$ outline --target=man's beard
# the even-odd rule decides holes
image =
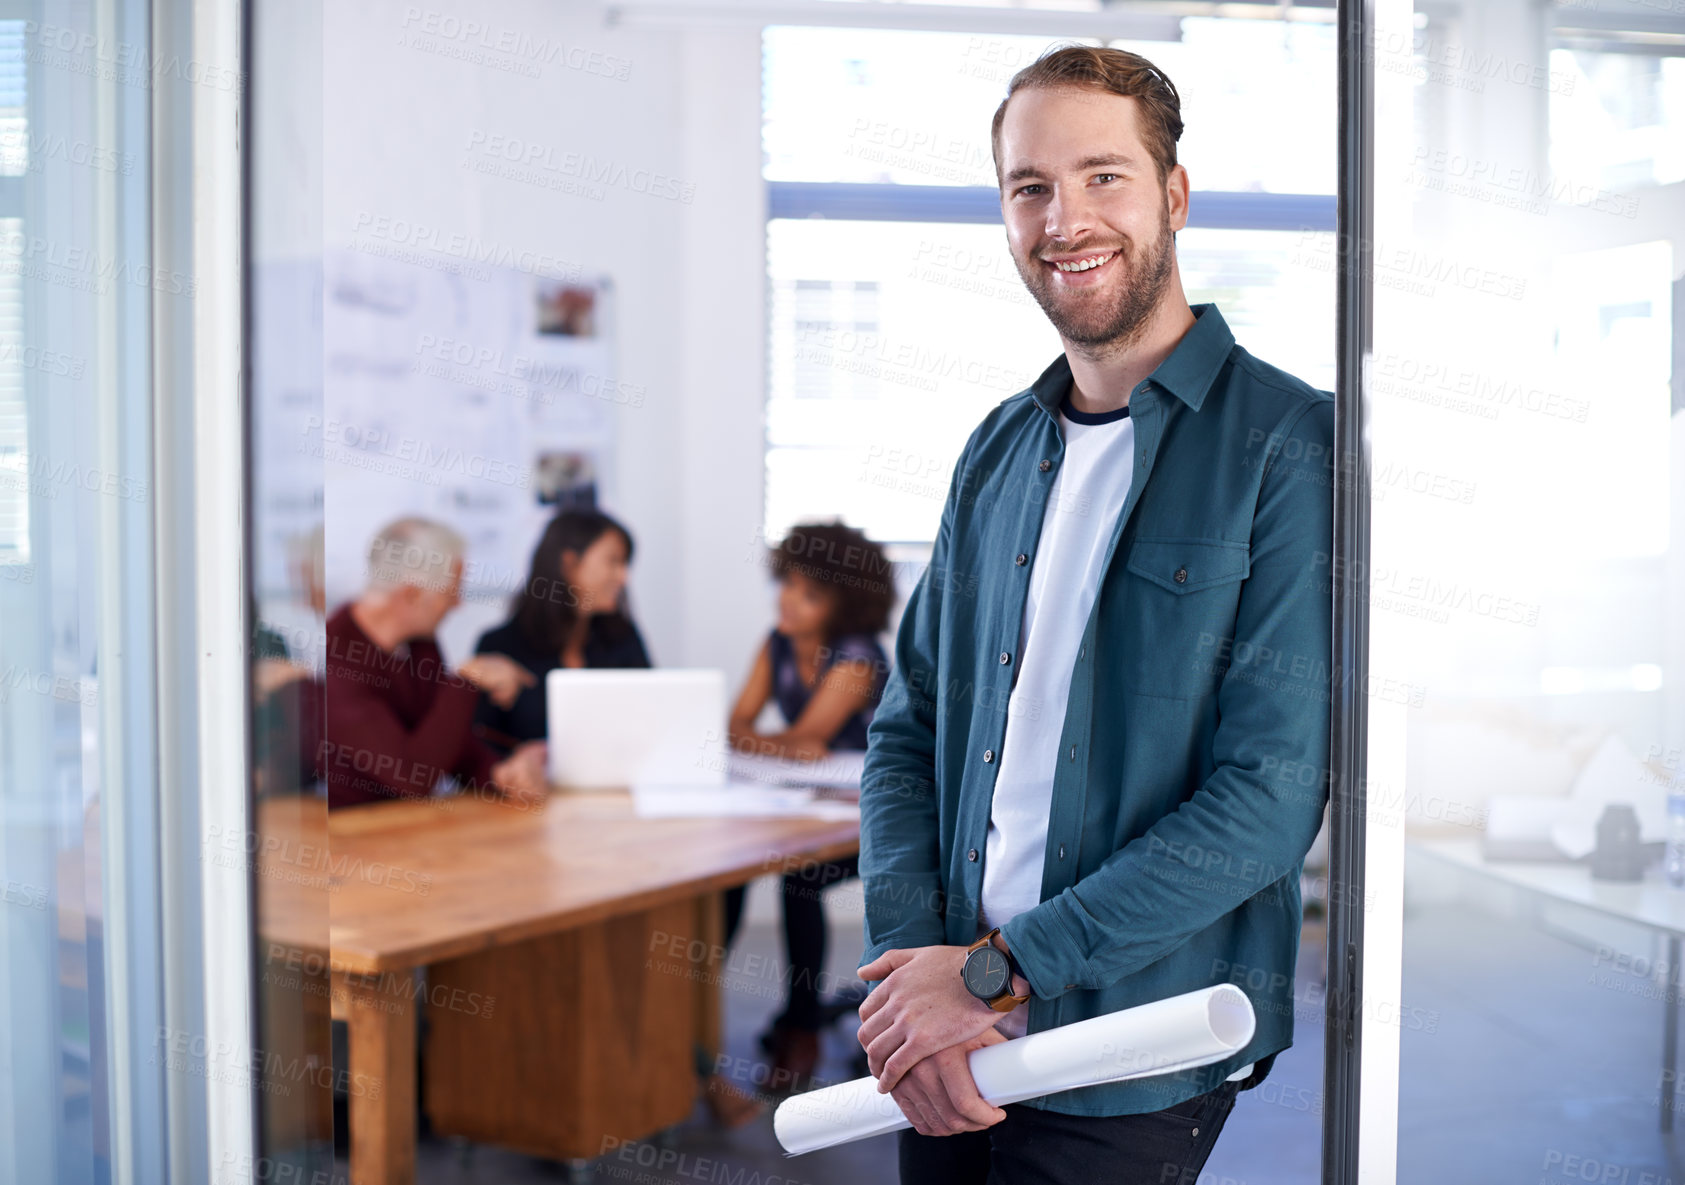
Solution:
[[[1104,294],[1076,289],[1057,290],[1060,284],[1037,253],[1026,262],[1015,260],[1026,285],[1062,338],[1096,357],[1129,347],[1140,337],[1169,282],[1174,258],[1174,244],[1166,203],[1162,204],[1158,240],[1139,253],[1128,241],[1119,246],[1117,257],[1107,266],[1122,269],[1123,275],[1107,282],[1115,284],[1109,302]]]

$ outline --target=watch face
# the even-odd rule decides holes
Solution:
[[[1009,977],[1009,968],[1005,956],[994,946],[985,946],[970,953],[965,961],[963,971],[965,984],[971,993],[981,999],[988,1000],[998,996],[1006,989]]]

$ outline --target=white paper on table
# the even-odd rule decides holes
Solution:
[[[727,772],[730,778],[772,785],[818,785],[858,790],[863,777],[865,753],[861,751],[835,751],[813,761],[745,753],[734,750],[728,754]]]
[[[1233,984],[1220,984],[974,1050],[967,1059],[981,1097],[996,1106],[1076,1088],[1179,1071],[1215,1063],[1245,1047],[1255,1032],[1255,1016],[1249,997]],[[775,1134],[787,1155],[796,1155],[911,1127],[891,1094],[879,1094],[875,1077],[867,1077],[794,1096],[781,1104],[774,1114]]]
[[[858,806],[852,803],[816,799],[810,789],[770,787],[762,783],[729,781],[722,785],[643,783],[631,786],[634,811],[640,817],[652,817],[791,816],[813,817],[827,820],[854,820],[859,818]]]

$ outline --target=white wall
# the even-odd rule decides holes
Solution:
[[[750,559],[761,518],[763,372],[764,188],[760,179],[760,45],[757,33],[683,34],[606,28],[594,9],[539,0],[493,0],[448,11],[384,1],[326,7],[323,19],[323,241],[328,249],[349,245],[360,216],[390,217],[518,250],[534,249],[614,278],[620,379],[646,389],[643,407],[616,406],[616,446],[601,492],[605,508],[627,523],[637,543],[631,586],[632,606],[658,666],[720,666],[735,685],[770,618],[765,570]],[[601,201],[463,168],[478,135],[515,137],[560,155],[575,152],[676,178],[694,192],[691,202],[610,185]],[[478,630],[501,615],[502,605],[471,601],[448,620],[442,639],[449,657],[466,655]],[[557,47],[533,78],[518,70],[536,46]]]

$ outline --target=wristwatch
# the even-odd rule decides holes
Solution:
[[[967,990],[997,1012],[1007,1013],[1030,999],[1029,993],[1020,996],[1012,994],[1012,976],[1024,974],[1008,950],[1004,950],[992,942],[1001,929],[996,927],[970,945],[962,967],[962,976]]]

